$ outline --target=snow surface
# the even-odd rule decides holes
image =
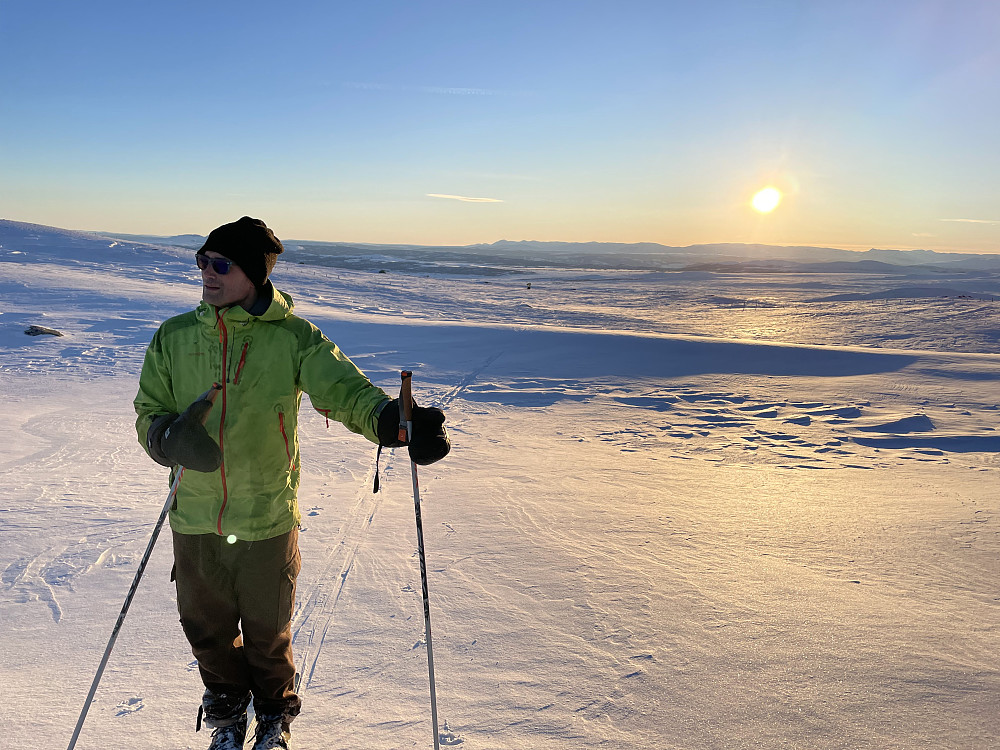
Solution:
[[[1000,748],[1000,499],[1000,409],[1000,283],[995,275],[942,277],[948,295],[928,296],[906,279],[848,274],[768,276],[551,268],[435,274],[432,254],[415,273],[348,270],[279,261],[273,280],[382,387],[395,391],[400,368],[414,369],[417,399],[446,409],[455,450],[445,461],[421,470],[439,704],[445,743],[470,748]],[[0,737],[26,748],[65,748],[166,491],[166,476],[135,444],[131,403],[145,345],[162,319],[195,306],[200,292],[190,251],[8,223],[0,225],[0,582]],[[294,622],[296,658],[303,676],[304,712],[293,727],[298,747],[428,748],[432,742],[409,467],[403,452],[383,458],[383,492],[371,494],[373,447],[335,424],[303,415],[302,570]],[[204,748],[209,736],[193,732],[201,685],[174,609],[168,536],[154,552],[77,747]],[[56,328],[65,337],[23,335],[31,324]]]

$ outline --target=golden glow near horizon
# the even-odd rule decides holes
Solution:
[[[755,210],[761,213],[770,213],[778,206],[782,198],[782,193],[777,189],[773,187],[766,187],[755,194],[752,200],[752,205]]]

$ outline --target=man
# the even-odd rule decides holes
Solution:
[[[202,303],[194,310],[163,322],[147,349],[135,401],[137,438],[152,458],[175,472],[185,467],[170,514],[174,548],[174,573],[181,624],[199,664],[205,690],[198,717],[214,730],[210,750],[240,750],[245,742],[248,706],[252,699],[258,720],[254,750],[289,748],[291,722],[302,706],[294,690],[291,626],[296,578],[301,568],[297,540],[300,517],[296,496],[299,480],[298,412],[302,392],[308,393],[315,409],[379,445],[398,446],[399,405],[378,388],[311,323],[293,314],[292,297],[275,289],[268,279],[283,246],[262,221],[245,217],[213,230],[196,256],[203,283]],[[430,463],[445,456],[450,448],[441,410],[414,407],[410,455],[417,463]],[[203,392],[215,382],[220,387],[213,404]]]

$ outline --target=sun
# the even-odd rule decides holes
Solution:
[[[782,193],[777,189],[773,187],[766,187],[755,194],[752,200],[752,205],[755,210],[761,213],[770,213],[778,206],[782,199]]]

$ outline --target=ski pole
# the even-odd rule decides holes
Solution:
[[[434,671],[431,625],[429,596],[418,480],[417,465],[411,459],[411,469],[419,558],[421,577],[425,626],[433,735],[435,750],[439,750],[440,744]],[[413,407],[412,388],[412,371],[401,371],[401,387],[399,400],[400,410],[400,441],[405,437],[408,444],[412,439],[412,411]]]
[[[134,597],[166,517],[171,507],[182,476],[185,470],[183,466],[178,466],[175,471],[175,475],[165,502],[153,529],[152,535],[141,560],[107,645],[78,720],[67,750],[74,750],[91,705],[131,603]],[[213,403],[220,389],[216,384],[197,400],[206,399]]]

